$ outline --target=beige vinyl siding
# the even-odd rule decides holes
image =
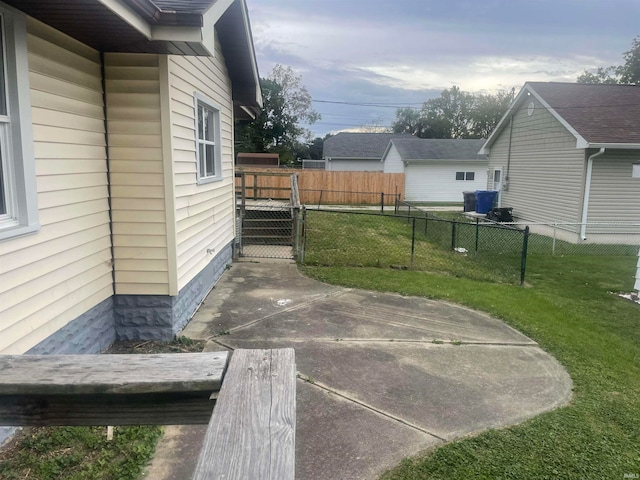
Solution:
[[[41,229],[36,234],[0,241],[0,354],[23,353],[113,294],[111,264],[105,141],[100,58],[97,52],[37,21],[27,19],[28,58],[39,215]]]
[[[233,119],[230,81],[218,43],[215,58],[170,56],[168,64],[171,122],[177,240],[177,254],[178,288],[182,288],[212,260],[214,255],[233,240],[234,235],[233,154]],[[211,100],[220,110],[221,147],[222,155],[222,180],[201,184],[197,182],[195,113],[194,92]]]
[[[506,207],[513,207],[514,216],[532,222],[580,222],[584,185],[585,163],[584,149],[576,149],[576,139],[545,109],[537,102],[533,115],[528,116],[528,100],[514,115],[511,153],[509,190],[504,189],[504,181],[507,174],[507,162],[509,143],[509,124],[505,126],[499,137],[491,147],[489,166],[490,171],[497,168],[503,168],[503,188],[501,194],[501,206]]]
[[[169,278],[162,139],[159,64],[159,56],[148,54],[112,54],[105,54],[105,76],[107,95],[107,109],[111,188],[115,279],[115,294],[150,294],[169,295]]]
[[[587,223],[612,222],[640,222],[640,178],[632,178],[632,165],[640,162],[640,152],[618,151],[608,150],[603,156],[594,158],[588,210]],[[607,232],[607,228],[598,228],[594,226],[587,233],[601,231]]]

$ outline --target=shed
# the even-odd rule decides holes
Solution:
[[[274,168],[279,167],[279,153],[249,153],[243,152],[237,154],[236,161],[236,165],[239,167]]]
[[[424,139],[412,137],[391,139],[383,155],[384,173],[405,173],[405,199],[409,201],[424,202],[463,202],[463,191],[485,190],[487,182],[487,157],[478,153],[485,141],[481,139]]]

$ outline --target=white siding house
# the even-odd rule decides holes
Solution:
[[[513,215],[517,219],[529,222],[572,223],[561,228],[572,235],[565,237],[573,241],[604,241],[597,235],[607,228],[587,223],[636,221],[640,216],[640,172],[634,176],[640,162],[640,91],[636,86],[618,85],[595,85],[532,82],[525,85],[481,150],[489,156],[489,185],[493,180],[494,172],[500,171],[501,205],[513,208]],[[640,241],[640,237],[628,237],[620,237],[626,242]]]
[[[409,138],[392,139],[383,155],[384,173],[405,173],[405,197],[406,201],[425,202],[463,202],[463,191],[485,190],[487,186],[487,160],[485,156],[477,154],[484,142],[483,140],[465,139],[422,139],[413,137]]]
[[[245,0],[161,3],[145,0],[110,2],[86,0],[82,10],[64,7],[66,0],[0,0],[3,57],[7,60],[2,67],[8,90],[7,104],[0,103],[0,354],[100,352],[117,338],[169,339],[179,331],[231,261],[234,232],[233,162],[233,124],[235,116],[253,117],[261,106],[261,94]]]

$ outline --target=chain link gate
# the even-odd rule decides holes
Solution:
[[[304,220],[306,213],[304,207],[293,207],[283,202],[270,202],[261,204],[247,205],[242,209],[238,208],[237,225],[237,252],[239,257],[254,258],[297,259],[301,256],[303,248]]]

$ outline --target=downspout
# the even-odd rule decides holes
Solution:
[[[103,93],[103,112],[104,120],[105,142],[106,165],[107,187],[107,197],[109,224],[110,247],[111,259],[111,270],[113,294],[116,295],[116,282],[115,253],[113,227],[112,191],[110,161],[110,154],[108,118],[107,105],[107,95],[106,74],[105,59],[104,52],[100,52],[101,77],[101,81]]]
[[[594,158],[603,155],[605,152],[605,147],[601,147],[599,151],[589,156],[587,162],[587,168],[585,182],[585,189],[583,203],[580,236],[582,240],[586,240],[586,225],[588,217],[588,207],[590,195],[590,191]]]

